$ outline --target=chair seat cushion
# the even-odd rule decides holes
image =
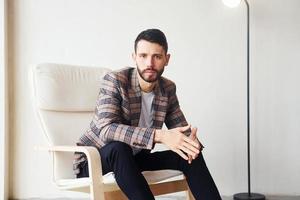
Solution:
[[[157,170],[155,171],[146,171],[142,172],[144,176],[148,183],[154,183],[163,181],[177,176],[182,175],[182,172],[175,170]],[[115,173],[111,172],[106,174],[103,177],[103,181],[105,184],[109,184],[117,182],[115,180],[114,174]]]
[[[157,170],[155,171],[146,171],[142,172],[148,183],[154,183],[166,181],[170,180],[171,178],[177,180],[175,179],[180,179],[184,178],[182,172],[175,170]],[[76,179],[61,179],[56,181],[57,186],[62,187],[82,187],[86,186],[90,184],[90,179],[88,178],[80,178]],[[116,183],[115,179],[114,174],[115,173],[111,172],[106,174],[103,177],[103,183],[106,184],[112,184]]]

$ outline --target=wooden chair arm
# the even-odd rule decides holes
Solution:
[[[58,152],[81,152],[85,154],[87,158],[88,161],[89,175],[93,184],[99,185],[99,186],[103,184],[102,179],[102,167],[101,162],[100,155],[96,147],[88,146],[42,146],[38,146],[34,148],[36,149],[35,150],[41,151]]]

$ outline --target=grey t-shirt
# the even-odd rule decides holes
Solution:
[[[141,99],[142,100],[141,107],[141,113],[138,126],[140,127],[147,128],[151,127],[153,123],[153,115],[154,113],[152,105],[154,98],[154,94],[153,92],[145,93],[147,92],[142,92]],[[138,153],[138,152],[142,150],[138,148],[133,148],[133,153],[134,155]]]

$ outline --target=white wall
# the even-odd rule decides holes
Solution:
[[[199,127],[199,136],[205,145],[205,156],[208,165],[221,193],[225,195],[246,191],[246,46],[245,5],[232,9],[226,8],[220,0],[161,1],[113,0],[107,1],[91,0],[87,1],[75,0],[9,0],[8,5],[9,19],[10,75],[13,92],[11,96],[13,105],[10,109],[13,119],[10,124],[11,128],[10,159],[11,168],[10,179],[10,197],[17,198],[63,196],[50,183],[50,169],[48,157],[43,153],[34,152],[33,146],[46,144],[31,105],[29,87],[27,76],[29,65],[44,62],[52,62],[104,66],[114,69],[133,64],[130,57],[135,37],[141,30],[154,27],[161,28],[167,35],[172,56],[165,75],[177,82],[180,101],[187,118],[193,125]],[[298,146],[300,139],[300,109],[299,105],[300,95],[297,87],[300,83],[296,76],[300,73],[298,56],[300,51],[300,13],[296,11],[300,5],[300,0],[251,0],[251,38],[252,110],[252,185],[253,191],[268,194],[300,194],[299,180],[300,152]]]
[[[253,41],[256,45],[253,48],[253,72],[256,77],[253,82],[256,93],[253,103],[256,107],[253,111],[255,125],[253,129],[255,133],[253,138],[255,147],[254,154],[256,157],[255,162],[262,164],[260,168],[257,164],[253,169],[259,175],[255,179],[258,183],[262,183],[268,191],[276,191],[280,193],[300,194],[300,154],[299,148],[300,140],[300,94],[299,90],[300,82],[299,76],[300,72],[300,62],[299,58],[300,52],[300,15],[299,11],[300,5],[300,1],[294,0],[286,1],[269,1],[267,5],[261,1],[257,1],[256,5],[257,9],[254,10],[253,23]]]
[[[7,104],[6,97],[7,99],[6,91],[7,93],[6,84],[6,43],[5,39],[6,35],[6,14],[5,9],[6,11],[6,5],[4,0],[0,0],[0,89],[0,144],[0,199],[2,199],[6,200],[7,196],[7,184],[8,177],[6,171],[7,173],[7,166],[8,162],[6,162],[7,156],[7,144],[6,142],[7,138],[6,113],[6,102]]]

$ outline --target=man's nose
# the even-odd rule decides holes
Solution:
[[[148,57],[146,61],[147,67],[152,67],[153,65],[153,61],[155,60],[151,57],[149,57],[149,59]]]

